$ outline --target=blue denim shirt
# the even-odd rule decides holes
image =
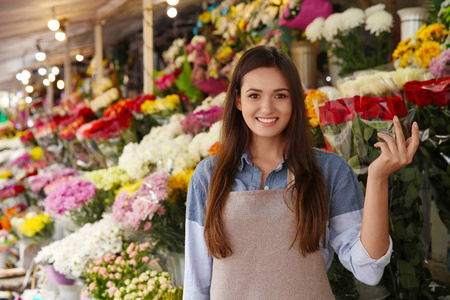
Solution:
[[[370,285],[376,285],[381,279],[385,266],[389,263],[392,252],[392,240],[386,254],[378,260],[372,259],[364,248],[360,240],[360,231],[364,201],[364,197],[357,179],[351,167],[338,155],[315,148],[317,160],[323,174],[328,196],[329,216],[327,227],[326,238],[327,243],[322,249],[327,270],[330,266],[335,252],[337,253],[342,264],[355,275],[358,280]],[[213,259],[209,253],[204,239],[205,207],[210,180],[215,164],[215,157],[211,157],[202,161],[197,167],[191,179],[187,200],[184,292],[183,299],[209,299],[209,292],[211,280]],[[232,191],[242,191],[259,190],[262,179],[262,172],[252,163],[250,155],[247,151],[242,157],[236,176],[232,185]],[[284,189],[287,185],[287,167],[282,160],[280,165],[268,175],[264,183],[264,189]]]

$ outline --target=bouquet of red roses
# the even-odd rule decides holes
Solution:
[[[83,125],[78,129],[76,134],[79,141],[84,141],[86,146],[96,158],[96,159],[102,163],[104,169],[108,166],[117,165],[119,156],[121,155],[123,148],[127,143],[134,142],[138,142],[134,128],[132,127],[133,117],[129,111],[127,111],[122,114],[115,117],[104,117],[100,119],[92,121]]]

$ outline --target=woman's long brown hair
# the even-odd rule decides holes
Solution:
[[[249,145],[251,133],[243,118],[242,113],[236,107],[236,96],[240,95],[244,76],[249,72],[260,67],[275,67],[281,70],[288,85],[292,104],[292,115],[285,132],[284,156],[286,165],[295,177],[295,182],[288,183],[292,200],[291,208],[296,216],[296,229],[291,248],[300,236],[300,250],[303,255],[319,250],[325,238],[328,209],[327,199],[324,181],[316,160],[308,125],[299,74],[291,59],[284,52],[274,47],[260,46],[248,50],[240,59],[234,71],[228,90],[225,103],[219,153],[217,157],[217,163],[212,175],[209,189],[206,213],[205,229],[204,233],[207,246],[211,254],[216,258],[225,258],[233,253],[225,231],[223,218],[224,210],[238,166],[242,157]]]

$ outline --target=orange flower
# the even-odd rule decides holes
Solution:
[[[308,117],[310,126],[314,128],[318,126],[319,124],[318,118],[316,112],[314,105],[314,100],[318,101],[319,105],[325,101],[327,100],[327,98],[326,94],[325,94],[319,90],[310,90],[305,98],[305,104],[306,108],[307,116]]]
[[[210,148],[208,152],[212,155],[217,155],[219,151],[219,146],[220,146],[219,142],[217,142],[213,144]]]

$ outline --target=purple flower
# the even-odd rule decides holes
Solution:
[[[430,71],[434,76],[438,78],[450,76],[450,49],[446,49],[448,50],[443,51],[439,57],[440,58],[432,58],[432,59],[429,66],[430,66]]]
[[[82,207],[84,203],[94,198],[97,190],[94,184],[93,184],[88,181],[78,178],[74,178],[59,185],[45,198],[44,203],[45,210],[53,216],[60,215],[66,211],[72,209],[76,209]]]
[[[38,175],[34,176],[28,178],[28,181],[31,191],[37,194],[48,184],[54,181],[63,177],[69,176],[73,176],[77,175],[77,170],[73,168],[63,168],[65,169],[58,170],[54,170],[48,169],[42,173]]]
[[[25,164],[29,162],[31,158],[29,153],[27,152],[17,158],[8,165],[11,166],[20,166]]]
[[[221,119],[223,108],[217,106],[213,106],[208,110],[203,110],[186,116],[184,120],[181,121],[182,131],[187,134],[191,134],[194,135],[199,133],[207,129],[213,125],[213,124]]]

